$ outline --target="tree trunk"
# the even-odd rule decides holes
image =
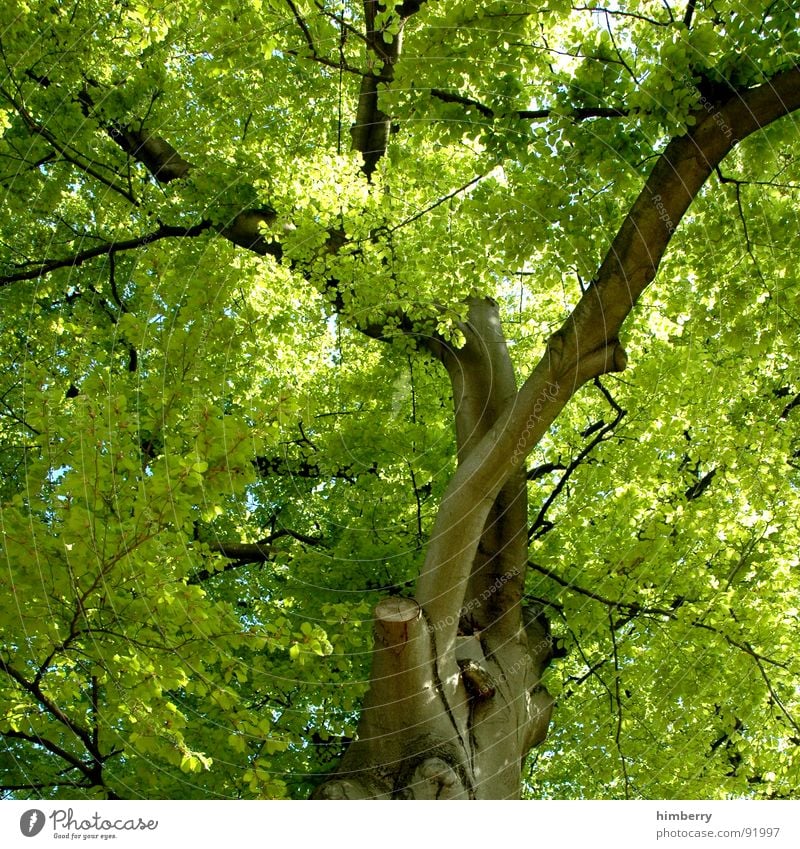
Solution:
[[[389,598],[379,603],[375,611],[375,641],[370,690],[366,697],[356,739],[346,753],[336,773],[316,790],[316,798],[498,799],[519,797],[522,764],[528,751],[545,738],[553,702],[539,681],[552,655],[548,623],[540,613],[521,607],[527,554],[527,506],[525,477],[519,469],[512,471],[491,505],[479,541],[462,540],[457,544],[475,550],[463,601],[452,605],[449,613],[434,619],[415,598]],[[459,462],[464,460],[496,422],[499,412],[516,396],[517,386],[502,333],[496,304],[489,300],[474,300],[464,330],[468,343],[459,351],[432,345],[447,369],[453,386]]]

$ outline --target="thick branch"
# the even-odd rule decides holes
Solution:
[[[688,30],[691,26],[693,17],[695,10],[696,4],[696,0],[690,0],[687,4],[686,10],[684,16],[683,23]]]
[[[548,352],[516,395],[500,414],[496,422],[459,466],[442,500],[417,589],[417,597],[431,619],[446,621],[450,611],[460,609],[482,529],[499,490],[545,433],[570,398],[585,381],[607,371],[624,369],[625,355],[616,339],[565,364],[557,338],[548,344]],[[453,641],[457,632],[453,629],[443,632],[443,639]]]
[[[273,547],[265,543],[219,542],[214,541],[206,543],[209,550],[232,561],[219,569],[201,569],[188,577],[186,582],[190,585],[197,585],[209,579],[218,574],[231,571],[248,564],[269,562],[275,552]]]
[[[400,33],[390,42],[386,41],[382,32],[375,29],[375,19],[378,12],[385,11],[385,6],[374,0],[364,0],[364,11],[369,69],[362,78],[355,121],[351,128],[352,148],[362,154],[363,160],[362,171],[369,180],[386,149],[390,131],[390,119],[378,106],[378,82],[393,79],[393,67],[399,56],[401,42]],[[374,64],[375,70],[370,70]]]
[[[154,135],[140,124],[139,129],[113,121],[109,122],[102,121],[101,125],[111,139],[126,153],[136,161],[144,165],[158,182],[163,184],[186,177],[193,166],[180,155],[174,147],[161,137]],[[87,118],[95,108],[95,102],[88,89],[84,88],[77,97]]]
[[[206,544],[212,552],[220,554],[224,557],[229,559],[240,560],[251,562],[266,562],[274,554],[274,550],[270,545],[259,543],[217,542],[210,542]]]
[[[792,410],[800,406],[800,392],[785,406],[780,415],[780,419],[787,419]]]
[[[712,113],[700,109],[691,132],[668,143],[620,229],[596,277],[562,327],[548,342],[545,355],[493,426],[458,468],[443,499],[417,588],[416,596],[431,619],[446,621],[449,613],[460,608],[484,523],[499,489],[541,438],[562,409],[583,383],[604,373],[624,369],[627,359],[617,337],[623,322],[654,275],[678,223],[711,172],[739,140],[800,107],[800,69],[794,67],[759,87],[737,94]],[[441,635],[451,645],[457,633],[454,628]]]
[[[736,144],[754,132],[800,107],[800,68],[796,67],[755,88],[734,95],[716,111],[699,110],[694,117],[698,123],[686,135],[672,140],[659,158],[644,187],[614,240],[598,273],[596,280],[575,310],[572,321],[579,334],[591,330],[589,338],[600,339],[616,335],[639,296],[655,275],[659,263],[678,224],[709,175]]]
[[[393,9],[400,19],[394,34],[387,37],[383,29],[376,29],[376,17],[387,10],[388,5],[378,0],[363,0],[368,69],[362,78],[356,117],[351,129],[352,148],[362,154],[364,164],[361,170],[369,179],[386,150],[391,129],[390,117],[379,108],[378,83],[390,83],[394,77],[394,67],[401,55],[403,29],[408,19],[419,11],[425,0],[397,4]]]
[[[131,125],[114,121],[101,123],[109,137],[126,153],[133,159],[144,166],[157,182],[165,184],[188,177],[194,166],[179,153],[173,145],[161,136],[155,135],[143,126],[135,130]],[[275,220],[276,214],[270,207],[241,210],[225,224],[216,227],[217,231],[231,242],[261,255],[270,255],[280,259],[282,252],[280,244],[265,237],[264,228]],[[88,117],[94,108],[94,101],[86,88],[77,96]]]
[[[526,558],[527,488],[521,473],[512,479],[500,490],[486,521],[473,565],[460,620],[465,633],[492,627],[498,637],[516,633],[520,623],[520,604],[524,588],[524,563]],[[499,413],[517,392],[516,379],[501,325],[498,305],[492,299],[475,299],[471,301],[467,320],[462,328],[467,343],[460,349],[441,348],[439,354],[448,371],[453,389],[458,457],[461,463],[494,424]]]
[[[146,167],[158,182],[164,184],[187,176],[191,168],[190,163],[183,159],[173,147],[161,137],[153,135],[148,130],[132,130],[128,128],[112,127],[108,132],[110,137],[127,153]]]

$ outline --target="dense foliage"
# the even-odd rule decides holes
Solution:
[[[497,299],[517,372],[524,378],[588,284],[661,150],[722,99],[795,67],[800,51],[800,19],[791,1],[741,0],[571,4],[406,2],[402,49],[392,63],[376,63],[360,3],[283,0],[10,2],[0,34],[0,474],[0,785],[13,797],[305,797],[352,736],[368,678],[373,605],[386,594],[406,594],[416,577],[440,499],[457,463],[450,386],[442,366],[415,342],[434,333],[458,347],[469,296]],[[549,738],[532,756],[524,788],[532,797],[788,797],[800,788],[800,695],[796,646],[800,612],[800,369],[796,356],[800,315],[796,205],[800,183],[796,120],[790,114],[742,141],[713,174],[678,227],[656,278],[623,328],[629,368],[583,387],[528,459],[530,505],[529,600],[546,610],[559,650],[545,680],[557,703]],[[374,160],[351,128],[373,70],[390,133]],[[387,44],[399,44],[396,10],[375,8]]]

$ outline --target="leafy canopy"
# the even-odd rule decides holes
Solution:
[[[302,797],[352,734],[368,673],[371,607],[385,593],[404,592],[416,576],[439,498],[456,465],[450,393],[442,368],[415,349],[415,340],[436,331],[457,346],[469,296],[497,298],[518,374],[526,375],[596,269],[659,151],[723,91],[755,85],[797,63],[800,29],[793,3],[756,0],[598,4],[427,3],[408,20],[392,75],[366,64],[361,5],[283,0],[65,3],[10,0],[0,38],[0,279],[0,524],[0,761],[6,793],[37,796]],[[579,394],[531,458],[530,598],[546,608],[565,654],[547,673],[558,706],[549,740],[535,753],[526,790],[536,797],[661,797],[787,796],[797,791],[800,740],[796,642],[800,607],[798,289],[796,126],[790,116],[743,142],[726,160],[682,222],[656,280],[624,328],[629,370]],[[380,107],[393,123],[386,152],[368,181],[350,136],[364,72],[380,74]],[[123,138],[144,131],[172,146],[180,176],[165,180]],[[242,212],[257,210],[263,249],[248,250],[230,236]],[[387,41],[401,38],[382,11]]]

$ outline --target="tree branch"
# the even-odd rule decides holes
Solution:
[[[83,744],[94,760],[102,760],[100,753],[95,746],[90,733],[67,716],[61,708],[45,695],[37,681],[30,681],[10,664],[0,658],[0,669],[13,680],[27,693],[56,720],[70,730]],[[82,766],[86,766],[80,759],[76,759]]]
[[[285,0],[303,34],[304,39],[312,55],[316,58],[317,54],[316,46],[306,23],[300,14],[293,0]]]
[[[359,101],[359,115],[354,126],[354,149],[363,152],[365,164],[363,170],[369,176],[385,150],[385,143],[388,138],[388,118],[384,121],[377,106],[377,83],[391,79],[392,68],[399,55],[401,38],[397,37],[384,44],[382,32],[373,31],[365,40],[373,52],[384,64],[385,73],[365,72],[362,84],[362,95],[365,87],[370,90]],[[143,126],[135,130],[119,121],[100,123],[102,127],[118,146],[146,168],[159,183],[166,183],[185,178],[194,166],[182,157],[165,138],[153,134]],[[215,225],[205,222],[198,226],[205,229],[213,227],[218,233],[236,245],[263,256],[268,255],[280,260],[284,256],[281,243],[265,234],[265,230],[277,217],[274,210],[266,206],[240,211],[225,224]],[[386,315],[385,321],[367,325],[355,323],[356,329],[374,339],[385,341],[384,328],[389,319],[397,319],[396,325],[402,332],[412,334],[417,330],[405,314],[395,312]],[[340,313],[345,311],[345,302],[336,279],[328,280],[326,291],[331,300],[331,306]],[[334,254],[346,243],[343,232],[330,230],[325,247]],[[39,267],[45,273],[55,268],[78,264],[71,259],[41,263]],[[78,97],[88,117],[94,108],[94,100],[85,88]],[[19,274],[0,279],[0,286],[18,279],[31,279],[38,276],[38,272],[30,271],[25,278]],[[381,143],[374,135],[381,132],[381,122],[385,123],[386,137]],[[378,4],[373,0],[365,0],[365,7],[374,12]],[[368,134],[357,143],[356,137],[363,132]],[[98,254],[107,253],[107,249],[98,249]],[[412,3],[415,11],[422,6]],[[304,269],[299,269],[304,276],[309,276]],[[79,254],[80,261],[88,257]]]
[[[431,96],[443,102],[460,104],[466,107],[475,109],[486,118],[494,119],[497,115],[491,108],[476,100],[457,93],[448,92],[440,89],[430,89]],[[611,118],[626,117],[631,113],[627,110],[610,107],[577,107],[566,114],[575,121],[581,121],[593,118]],[[518,110],[513,113],[519,118],[525,120],[543,120],[551,117],[556,113],[563,115],[562,111],[549,108],[534,110]]]
[[[251,543],[213,541],[205,543],[211,551],[229,559],[244,561],[254,563],[267,562],[274,553],[274,548],[266,543]]]
[[[73,789],[90,789],[92,784],[83,784],[65,779],[57,782],[42,782],[0,785],[0,792],[5,793],[10,793],[24,791],[37,792],[45,789],[49,789],[66,786]]]
[[[792,410],[800,406],[800,392],[784,407],[780,415],[780,419],[787,419]]]
[[[717,467],[714,467],[695,483],[688,487],[684,494],[687,501],[691,501],[700,497],[710,485],[717,471]]]
[[[615,732],[615,743],[620,759],[624,781],[625,795],[626,800],[630,798],[630,781],[627,766],[627,760],[622,748],[621,740],[623,721],[623,711],[621,697],[621,686],[620,682],[621,672],[619,661],[616,633],[611,611],[608,612],[613,654],[614,674],[614,690],[613,699],[616,704],[617,711],[617,718]]]
[[[524,577],[521,567],[526,558],[527,488],[522,472],[507,482],[498,493],[486,519],[474,559],[461,611],[457,618],[464,633],[491,631],[501,644],[519,630]],[[448,372],[453,392],[458,460],[462,462],[494,424],[499,413],[516,392],[516,376],[502,329],[499,307],[491,298],[472,298],[469,303],[468,317],[461,327],[465,337],[465,345],[458,350],[442,345],[436,351]]]
[[[600,13],[606,16],[610,15],[615,16],[626,17],[642,21],[654,26],[665,27],[671,26],[673,20],[661,21],[639,13],[614,9],[614,10],[599,6],[573,6],[574,11],[587,11],[591,13]]]
[[[378,83],[391,83],[394,77],[394,68],[401,55],[403,29],[408,19],[419,11],[424,2],[404,2],[393,8],[399,19],[398,31],[387,39],[383,29],[376,29],[375,24],[378,14],[386,11],[390,7],[379,0],[362,0],[365,25],[365,40],[367,47],[368,70],[363,76],[355,120],[351,128],[352,148],[362,154],[363,160],[362,171],[369,180],[387,148],[390,131],[390,117],[379,108]]]
[[[620,600],[609,599],[575,583],[567,580],[554,571],[532,561],[528,561],[528,567],[567,589],[596,601],[607,607],[633,614],[645,614],[670,618],[674,618],[674,610],[642,606],[635,602],[627,602]]]
[[[542,477],[555,471],[564,471],[567,467],[560,463],[556,463],[548,462],[535,467],[529,470],[528,471],[526,476],[528,481],[535,481]]]
[[[800,726],[788,710],[779,697],[776,692],[769,677],[764,669],[759,656],[751,650],[750,653],[759,670],[760,673],[766,684],[772,699],[786,718],[793,729],[800,734]]]
[[[390,228],[390,232],[394,232],[412,223],[443,204],[470,188],[488,175],[484,173],[473,178],[466,183],[440,198],[430,205],[422,210],[407,218],[398,224]]]
[[[683,21],[683,23],[688,30],[691,26],[696,6],[696,0],[688,0],[688,1]]]
[[[575,121],[581,121],[594,118],[616,118],[627,117],[631,114],[629,110],[612,107],[578,107],[569,111],[566,116]],[[546,108],[537,110],[521,110],[517,112],[518,118],[526,120],[543,120],[552,117],[555,112],[552,108]]]
[[[528,567],[543,575],[566,589],[594,600],[611,609],[617,609],[629,616],[645,615],[659,617],[669,621],[677,620],[676,610],[687,603],[686,599],[680,597],[673,602],[671,608],[661,608],[640,605],[636,602],[629,602],[607,598],[575,583],[565,579],[552,570],[528,560]],[[789,669],[787,663],[770,658],[755,651],[748,643],[735,640],[717,628],[698,620],[690,622],[692,627],[711,632],[721,637],[730,645],[740,650],[757,660],[784,669]]]
[[[30,132],[41,137],[60,154],[63,159],[123,197],[133,205],[138,205],[138,201],[129,189],[100,173],[94,166],[88,158],[78,153],[72,153],[67,146],[58,141],[53,133],[33,118],[22,103],[5,90],[0,88],[0,93],[14,108],[20,116]]]
[[[594,381],[616,412],[615,418],[606,425],[602,420],[598,423],[600,427],[593,439],[580,451],[567,467],[555,487],[545,500],[536,517],[528,530],[528,540],[538,539],[554,527],[553,523],[546,520],[546,513],[560,494],[577,468],[584,462],[598,445],[605,440],[608,434],[613,432],[622,419],[626,415],[626,411],[619,406],[607,390],[603,387],[598,378]]]
[[[0,277],[0,287],[14,282],[37,279],[58,269],[77,267],[89,260],[102,256],[110,256],[117,253],[135,249],[165,238],[192,238],[200,235],[213,227],[210,222],[202,222],[189,228],[163,225],[153,232],[131,239],[107,243],[63,258],[43,260],[22,271]]]
[[[488,118],[495,118],[495,113],[491,108],[483,104],[478,101],[460,94],[448,92],[438,89],[431,89],[430,93],[432,97],[446,103],[456,103],[467,107],[476,109],[479,113]]]
[[[490,430],[456,470],[443,497],[417,586],[417,598],[432,621],[446,622],[462,605],[465,588],[485,520],[500,488],[539,441],[568,401],[585,382],[606,372],[625,369],[627,358],[618,340],[618,333],[645,288],[652,281],[676,227],[710,174],[737,142],[800,107],[800,68],[793,67],[757,87],[738,93],[714,110],[699,109],[695,115],[696,124],[685,135],[672,139],[663,151],[613,241],[595,277],[564,324],[549,340],[544,356]],[[444,650],[455,641],[456,628],[442,628],[438,636]]]
[[[259,475],[264,478],[273,476],[308,479],[329,478],[343,479],[354,483],[360,475],[367,474],[375,475],[379,472],[376,462],[369,466],[354,464],[343,466],[333,469],[321,469],[316,463],[310,462],[305,458],[294,461],[285,456],[256,456],[254,463]]]
[[[79,758],[46,738],[39,735],[31,735],[21,732],[13,730],[0,731],[0,736],[12,739],[18,739],[41,746],[61,758],[72,767],[79,770],[81,773],[91,780],[93,769],[92,765],[86,764]]]
[[[244,565],[269,562],[277,551],[272,544],[282,537],[289,537],[306,545],[319,545],[323,542],[323,538],[309,535],[285,528],[280,528],[258,543],[247,543],[215,540],[204,542],[210,551],[235,562],[227,564],[220,570],[202,569],[190,576],[186,582],[191,585],[199,584],[215,575],[236,569]]]
[[[186,177],[191,169],[191,164],[180,156],[176,149],[160,136],[155,136],[145,129],[135,130],[128,127],[113,125],[107,129],[109,137],[117,143],[119,147],[137,161],[145,166],[157,182],[164,184]]]

